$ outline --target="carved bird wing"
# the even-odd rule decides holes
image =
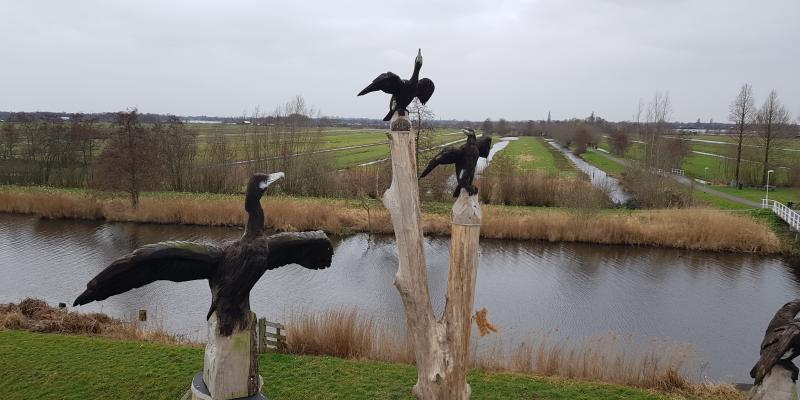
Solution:
[[[457,148],[446,147],[439,152],[434,158],[430,160],[427,166],[420,176],[420,179],[424,177],[428,174],[437,166],[443,164],[452,164],[456,163],[461,156],[461,150]]]
[[[485,136],[478,139],[476,144],[478,148],[479,152],[479,156],[484,158],[488,157],[491,147],[491,142],[492,140],[490,136]]]
[[[423,78],[418,81],[416,92],[416,96],[422,104],[426,104],[426,103],[431,97],[435,89],[434,83],[428,78]]]
[[[96,276],[87,284],[87,288],[74,302],[74,306],[82,305],[95,301],[103,300],[111,296],[160,280],[179,282],[200,279],[208,279],[215,271],[223,257],[223,250],[215,246],[191,242],[169,241],[144,246],[127,255],[116,260]]]
[[[380,90],[386,93],[393,94],[399,93],[403,86],[403,81],[399,76],[391,72],[386,72],[375,78],[371,84],[358,93],[358,97],[374,91]]]
[[[750,376],[755,379],[756,384],[760,383],[763,379],[781,358],[800,344],[800,321],[795,321],[779,327],[767,333],[761,345],[760,359],[750,372]]]
[[[768,333],[774,329],[789,323],[793,321],[800,311],[800,299],[796,299],[787,303],[778,310],[770,322],[765,332]]]
[[[321,231],[314,231],[310,232],[297,232],[276,234],[262,239],[268,248],[268,253],[266,269],[273,269],[290,264],[298,264],[303,267],[309,269],[321,269],[328,268],[331,264],[333,253],[332,245],[329,239],[325,233]]]

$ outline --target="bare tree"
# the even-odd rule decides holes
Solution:
[[[641,136],[642,132],[641,127],[641,120],[644,108],[644,99],[640,98],[638,104],[637,112],[634,116],[635,124],[635,130],[636,134]]]
[[[177,117],[169,115],[165,124],[157,123],[153,128],[159,139],[161,154],[168,177],[167,182],[169,189],[175,191],[185,191],[189,189],[189,185],[190,179],[189,174],[196,158],[197,150],[197,133],[189,128]]]
[[[758,126],[758,135],[761,141],[764,153],[761,186],[766,185],[767,176],[769,168],[770,154],[773,149],[775,143],[789,134],[788,124],[791,119],[789,112],[781,103],[777,96],[777,92],[773,89],[758,112],[756,118],[756,122]]]
[[[739,93],[736,98],[730,105],[730,109],[729,120],[736,125],[737,143],[737,151],[734,180],[734,184],[739,188],[740,178],[740,168],[743,142],[747,131],[755,115],[755,108],[751,85],[745,83],[741,88]]]
[[[134,208],[138,206],[141,191],[155,186],[159,179],[160,161],[158,155],[157,142],[151,130],[144,127],[139,123],[137,110],[133,109],[126,112],[121,112],[117,114],[116,128],[109,140],[96,165],[98,169],[95,175],[98,185],[106,189],[123,191],[130,196],[131,204]]]
[[[659,168],[664,167],[664,160],[662,160],[662,151],[663,135],[668,131],[672,110],[669,92],[657,92],[647,107],[646,124],[642,128],[642,138],[645,143],[645,147],[644,162],[651,166]]]
[[[254,171],[286,171],[286,177],[281,184],[281,189],[288,193],[300,195],[326,195],[329,173],[332,169],[330,153],[318,152],[322,146],[322,129],[316,122],[314,117],[319,115],[313,107],[309,107],[302,96],[297,96],[292,100],[278,106],[272,115],[267,116],[258,113],[258,108],[251,119],[252,123],[247,128],[244,136],[246,143],[244,148],[247,159],[254,161],[248,164]]]
[[[624,156],[626,151],[630,144],[630,140],[627,133],[621,130],[610,133],[609,138],[609,146],[612,152],[616,155],[621,157]]]
[[[495,130],[494,125],[490,118],[487,118],[482,124],[481,130],[483,134],[488,136],[492,134]]]
[[[227,192],[230,186],[235,186],[230,183],[230,179],[232,166],[228,165],[234,160],[235,154],[234,149],[230,146],[228,138],[223,134],[218,132],[208,140],[203,157],[202,155],[204,165],[201,169],[200,180],[200,190],[213,193]],[[237,181],[236,185],[240,184]]]
[[[412,121],[414,125],[415,135],[415,146],[417,153],[417,171],[419,171],[421,163],[420,153],[424,150],[430,148],[433,144],[434,128],[432,124],[435,115],[431,109],[415,98],[411,104],[409,110]]]
[[[500,135],[506,135],[509,131],[509,125],[507,121],[505,119],[501,118],[498,122],[496,128],[496,132]]]
[[[0,157],[9,160],[14,158],[14,150],[18,143],[19,139],[19,134],[15,124],[10,122],[2,123],[2,129],[0,129]]]

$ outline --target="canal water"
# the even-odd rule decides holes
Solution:
[[[574,165],[588,176],[593,185],[607,191],[610,199],[617,204],[624,204],[632,197],[625,192],[620,183],[616,178],[610,176],[602,170],[590,164],[581,158],[573,154],[569,149],[562,146],[553,140],[548,140],[549,145],[563,153],[567,159],[571,161]]]
[[[613,332],[632,335],[641,340],[668,339],[693,345],[706,364],[702,373],[718,380],[748,382],[747,373],[756,359],[763,331],[776,309],[789,300],[800,297],[800,268],[778,257],[585,244],[481,240],[475,308],[487,307],[491,321],[502,329],[495,339],[510,343],[541,334],[578,338]],[[0,302],[16,302],[28,296],[42,298],[53,304],[72,301],[85,287],[86,283],[112,261],[142,245],[167,240],[192,240],[216,243],[240,237],[241,229],[191,226],[42,220],[29,216],[0,214]],[[293,265],[267,272],[251,292],[252,310],[270,320],[283,321],[292,313],[346,307],[374,316],[392,330],[404,332],[403,307],[392,282],[397,268],[397,250],[392,236],[355,235],[333,238],[335,249],[332,268],[317,272]],[[205,280],[181,283],[159,282],[78,309],[85,312],[99,311],[120,317],[130,317],[142,308],[165,330],[197,340],[205,339],[205,316],[211,299]],[[442,311],[447,278],[449,239],[445,237],[426,238],[425,248],[429,269],[429,286],[436,311]]]

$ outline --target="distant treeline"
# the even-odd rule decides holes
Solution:
[[[593,115],[584,119],[575,118],[563,120],[525,120],[509,121],[502,118],[496,121],[489,119],[482,121],[458,120],[452,119],[446,120],[436,119],[429,122],[432,127],[439,128],[457,128],[468,127],[484,129],[491,126],[489,133],[526,135],[531,136],[544,134],[543,126],[549,123],[554,124],[579,121],[594,121],[598,124],[615,125],[632,123],[626,121],[612,122]],[[48,111],[21,112],[0,111],[0,121],[15,122],[40,121],[67,121],[73,119],[89,120],[100,123],[116,123],[118,112],[87,113],[47,112]],[[309,117],[315,126],[330,127],[344,127],[385,128],[387,123],[379,119],[320,116]],[[271,116],[264,116],[255,121],[251,116],[221,117],[217,116],[196,115],[192,116],[177,116],[183,122],[200,121],[233,124],[256,123],[274,123],[281,117]],[[698,121],[689,123],[683,122],[676,122],[670,123],[670,128],[678,130],[691,129],[695,130],[722,131],[732,129],[734,124],[715,122],[702,122]],[[176,116],[169,114],[147,113],[138,113],[138,119],[140,123],[150,124],[159,122],[164,123]]]

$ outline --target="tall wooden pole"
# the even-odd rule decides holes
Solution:
[[[383,197],[383,201],[390,214],[398,248],[399,267],[395,279],[395,285],[403,301],[408,329],[414,349],[418,374],[418,379],[412,391],[417,399],[469,399],[471,390],[466,381],[466,374],[477,261],[478,240],[481,218],[480,207],[475,196],[468,196],[463,192],[454,205],[451,250],[451,261],[445,310],[441,320],[435,318],[431,304],[427,281],[427,269],[423,247],[423,235],[420,222],[420,204],[417,180],[415,140],[411,132],[411,124],[408,118],[394,113],[389,134],[392,163],[392,184]]]

